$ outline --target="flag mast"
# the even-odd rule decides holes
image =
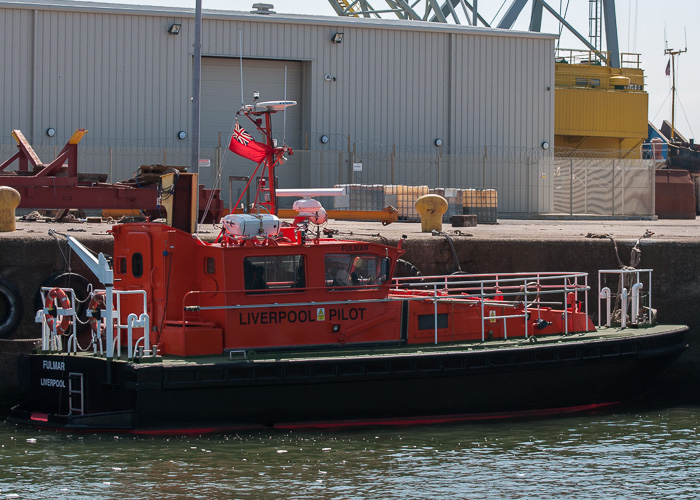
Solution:
[[[194,232],[197,233],[197,223],[199,211],[199,181],[198,177],[199,171],[200,139],[200,108],[201,86],[201,37],[202,15],[202,0],[196,0],[195,5],[195,18],[194,41],[193,47],[194,51],[193,68],[193,86],[192,135],[191,164],[192,171],[196,176],[195,184],[193,188],[195,191],[194,228]]]
[[[667,45],[663,54],[672,56],[670,62],[671,67],[672,89],[672,99],[671,122],[671,134],[670,141],[673,142],[675,141],[675,98],[676,90],[675,61],[675,57],[683,53],[687,52],[687,42],[684,50],[677,49],[679,50],[669,49]]]

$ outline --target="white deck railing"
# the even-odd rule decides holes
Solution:
[[[541,306],[562,306],[564,317],[564,334],[568,334],[569,323],[567,306],[583,302],[586,316],[588,316],[588,273],[571,273],[543,272],[541,273],[510,273],[407,277],[393,279],[391,293],[395,295],[403,295],[407,298],[424,300],[430,296],[435,304],[435,343],[437,343],[437,306],[439,302],[459,300],[481,304],[481,338],[485,341],[485,320],[503,320],[504,328],[504,337],[507,339],[506,318],[523,318],[525,339],[529,336],[527,318],[530,310],[534,309],[539,313]],[[522,313],[496,315],[492,309],[489,316],[484,315],[486,305],[512,306],[514,311],[521,304],[525,307]]]
[[[83,349],[79,346],[77,339],[77,325],[82,324],[76,311],[76,294],[72,288],[59,288],[68,296],[71,307],[65,308],[57,306],[54,311],[46,306],[46,297],[53,288],[44,287],[40,290],[42,301],[45,306],[37,311],[35,321],[42,324],[42,352],[63,352],[62,338],[67,337],[66,353],[74,354],[81,350],[87,350],[91,346],[96,355],[105,355],[106,346],[102,343],[110,340],[103,337],[103,333],[107,330],[106,326],[111,320],[114,333],[111,343],[113,349],[106,351],[115,353],[117,358],[120,358],[122,330],[127,332],[127,358],[131,360],[137,353],[140,357],[156,354],[151,350],[150,337],[150,319],[147,311],[147,293],[142,290],[113,290],[115,308],[102,309],[99,318],[94,318],[88,310],[88,319],[96,319],[97,327],[93,329],[91,343],[87,348]],[[141,295],[143,300],[138,302],[142,304],[140,312],[130,312],[126,317],[126,323],[121,323],[122,314],[127,314],[123,309],[122,301],[126,296]],[[65,331],[61,334],[57,327],[64,317],[69,317],[69,324]],[[133,337],[134,328],[143,328],[144,333],[134,344]],[[90,292],[86,302],[106,290],[95,290]]]

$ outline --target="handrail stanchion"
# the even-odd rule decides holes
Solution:
[[[568,289],[567,287],[566,278],[564,278],[564,335],[568,335]]]
[[[438,308],[437,303],[438,305],[437,296],[437,282],[434,287],[434,341],[437,346],[438,342],[438,311],[437,313]]]
[[[527,279],[526,277],[525,279],[525,285],[524,291],[525,289],[524,316],[524,335],[526,339],[529,337],[528,326],[528,305],[527,307],[528,302]]]
[[[480,284],[480,290],[481,312],[481,339],[483,343],[485,340],[485,327],[484,323],[485,319],[484,310],[484,288],[483,281],[481,281]]]
[[[589,309],[588,298],[589,300],[588,291],[588,274],[586,274],[585,277],[584,285],[585,311],[586,321],[588,321],[589,315]]]
[[[640,295],[643,284],[640,282],[636,282],[632,287],[631,293],[632,297],[631,318],[631,322],[634,326],[638,323],[638,319],[640,307]]]
[[[599,293],[599,316],[598,327],[602,327],[602,314],[601,299],[606,299],[606,317],[605,326],[610,328],[611,324],[611,291],[609,287],[604,287]]]
[[[621,312],[621,328],[626,328],[627,324],[627,317],[626,319],[627,312],[627,308],[628,290],[625,288],[622,289]]]

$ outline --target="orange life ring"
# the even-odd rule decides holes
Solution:
[[[57,287],[50,290],[47,295],[45,301],[45,307],[50,310],[54,310],[54,301],[57,301],[60,306],[64,309],[69,309],[71,306],[70,301],[63,289]],[[70,324],[70,315],[64,315],[60,323],[56,327],[56,333],[60,335],[66,332]],[[53,331],[54,317],[52,314],[46,313],[46,322],[48,327]]]
[[[106,298],[105,292],[97,292],[93,294],[88,306],[88,315],[90,316],[89,321],[92,332],[96,335],[99,335],[101,330],[101,321],[98,317],[94,317],[93,314],[97,311],[106,310],[105,304],[106,304],[105,296]]]

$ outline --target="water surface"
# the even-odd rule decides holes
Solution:
[[[202,498],[334,498],[343,499],[382,498],[478,499],[531,498],[607,499],[658,498],[688,499],[700,497],[700,439],[698,435],[700,407],[678,407],[669,409],[624,412],[539,420],[396,428],[372,428],[338,431],[298,432],[267,431],[187,437],[150,437],[106,434],[77,434],[43,431],[0,423],[0,498]]]

